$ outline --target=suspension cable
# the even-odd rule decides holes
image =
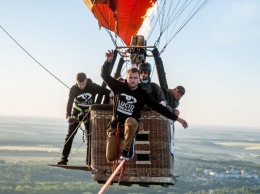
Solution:
[[[117,47],[116,38],[114,39],[112,34],[111,31],[110,32],[107,28],[106,31],[109,35],[116,49]]]
[[[151,20],[150,19],[151,30],[148,35],[147,41],[148,41],[152,34],[155,28],[159,26],[159,30],[158,37],[154,44],[155,47],[159,48],[160,43],[162,38],[165,37],[166,41],[165,45],[161,45],[164,46],[160,50],[160,54],[162,54],[167,46],[173,39],[200,10],[205,6],[208,1],[209,0],[199,0],[193,7],[191,3],[195,3],[195,0],[185,0],[182,4],[181,2],[182,0],[177,1],[177,5],[173,5],[173,1],[168,2],[169,3],[167,7],[166,3],[167,0],[163,0],[159,2],[161,3],[157,3],[157,16],[153,16]],[[188,9],[188,7],[192,9],[180,27],[176,29],[178,23],[179,23],[180,18],[184,13],[184,11]],[[170,26],[173,26],[170,31],[169,28]],[[174,34],[175,28],[176,32]],[[152,25],[152,21],[154,21],[153,23]],[[167,10],[166,9],[168,6]]]
[[[1,25],[0,26],[5,33],[21,48],[24,52],[28,55],[39,65],[52,76],[62,84],[69,89],[71,88],[69,87],[63,82],[52,73],[39,62],[27,51],[10,35]]]
[[[205,0],[193,14],[188,18],[185,22],[177,31],[170,39],[165,45],[160,52],[160,54],[162,54],[167,46],[173,39],[186,25],[198,12],[204,5],[205,7],[205,3],[206,4],[208,0]]]

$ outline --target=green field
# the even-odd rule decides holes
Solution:
[[[246,129],[218,127],[209,126],[207,127],[191,127],[187,130],[177,128],[175,136],[175,172],[180,175],[174,187],[164,188],[160,186],[150,186],[149,189],[135,185],[131,187],[119,186],[119,193],[228,193],[260,193],[260,151],[259,147],[260,141],[260,137],[258,129]],[[27,193],[35,194],[44,193],[97,193],[102,185],[92,180],[90,172],[63,169],[48,166],[47,163],[56,162],[60,157],[59,151],[63,143],[67,128],[65,120],[61,119],[18,118],[0,117],[0,183],[0,193],[6,194]],[[85,143],[77,153],[72,162],[75,164],[81,164],[85,159]],[[74,151],[82,143],[82,132],[79,131],[73,144]],[[115,193],[117,185],[113,184],[107,193]],[[239,173],[229,177],[227,175],[238,171]],[[204,172],[208,170],[214,174],[208,174]],[[217,174],[227,176],[218,178]]]

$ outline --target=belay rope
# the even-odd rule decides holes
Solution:
[[[85,141],[85,137],[84,139],[86,129],[83,130],[80,124],[79,127],[78,127],[74,130],[77,131],[76,129],[80,128],[83,133],[82,136],[82,142],[78,147],[71,157],[69,158],[70,162],[79,149],[83,144]],[[68,138],[70,139],[72,135]],[[88,133],[87,135],[89,135]]]
[[[81,129],[83,133],[82,138],[82,142],[81,144],[70,158],[70,160],[72,159],[75,154],[85,141],[84,134],[85,130],[82,129],[81,125],[84,121],[87,116],[87,114],[85,114],[85,115],[81,121],[79,123],[73,132],[68,139],[63,145],[60,149],[58,153],[56,154],[51,163],[53,163],[55,159],[56,159],[58,155],[63,149],[66,144],[74,134],[79,128]],[[91,134],[87,134],[85,135],[89,135]]]
[[[63,85],[69,89],[71,88],[68,86],[57,77],[52,73],[37,60],[24,48],[7,32],[0,24],[0,29],[1,27],[3,31],[17,44],[26,54],[30,57],[39,65],[47,72],[58,81]]]

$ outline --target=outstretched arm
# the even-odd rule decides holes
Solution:
[[[101,69],[101,76],[106,83],[112,91],[113,91],[117,90],[118,86],[118,82],[121,83],[121,82],[115,79],[110,75],[109,70],[111,63],[114,57],[114,51],[112,50],[107,50],[109,51],[105,53],[106,59],[105,63],[104,64]]]
[[[143,95],[146,101],[146,104],[151,108],[157,112],[170,119],[175,121],[175,120],[181,123],[184,128],[187,128],[188,126],[187,122],[183,119],[178,117],[178,115],[176,115],[168,110],[167,108],[161,105],[156,101],[149,95],[148,95],[146,91]]]
[[[178,116],[177,121],[180,122],[185,129],[188,128],[188,123],[183,119],[179,117]]]

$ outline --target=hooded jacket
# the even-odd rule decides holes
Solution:
[[[175,99],[175,98],[172,94],[172,89],[164,89],[163,87],[163,91],[167,101],[167,105],[168,105],[172,112],[174,112],[174,111],[179,105],[179,100]]]
[[[157,102],[166,101],[163,91],[159,85],[153,82],[151,82],[151,78],[149,76],[147,79],[147,83],[145,83],[141,81],[142,88],[147,91],[147,93],[153,96],[155,100],[159,101]]]
[[[89,108],[90,105],[94,104],[95,98],[97,94],[103,95],[107,95],[107,97],[110,93],[110,90],[109,90],[98,85],[92,82],[92,80],[88,78],[87,81],[87,83],[84,89],[82,90],[79,88],[77,84],[73,85],[70,90],[68,99],[67,106],[66,118],[71,116],[71,114],[73,105],[73,101],[75,105],[76,106],[83,110],[83,111]]]

